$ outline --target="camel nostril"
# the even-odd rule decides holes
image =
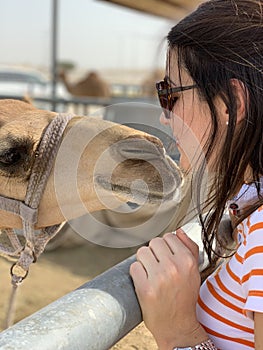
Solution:
[[[120,141],[113,145],[111,149],[111,153],[114,159],[121,161],[127,159],[139,159],[149,161],[157,158],[164,157],[165,154],[164,149],[161,143],[153,142],[150,140],[139,138],[128,138],[128,139]]]

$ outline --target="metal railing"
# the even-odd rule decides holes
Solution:
[[[131,102],[136,103],[146,103],[155,105],[159,105],[156,98],[138,97],[131,97],[133,98],[125,97],[113,97],[109,98],[95,97],[74,97],[65,99],[63,98],[32,97],[32,103],[38,107],[44,109],[52,110],[62,112],[66,112],[69,110],[75,114],[86,115],[90,112],[90,106],[97,106],[104,107],[116,104],[127,103]],[[23,100],[24,98],[19,95],[10,96],[4,95],[0,95],[0,99],[12,99]]]
[[[135,255],[116,265],[87,283],[52,303],[6,330],[0,333],[0,350],[25,350],[29,349],[46,350],[108,350],[142,321],[142,317],[140,308],[129,272],[130,265],[135,261]],[[226,215],[222,220],[218,232],[220,236],[231,237],[232,228],[230,218]],[[202,251],[200,251],[200,271],[206,264]]]
[[[0,333],[0,350],[26,350],[30,349],[39,350],[107,350],[122,338],[141,322],[142,318],[140,309],[129,273],[129,268],[135,257],[130,257],[74,291],[73,291],[52,303],[6,330]]]

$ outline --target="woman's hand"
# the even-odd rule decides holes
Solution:
[[[137,253],[137,261],[131,265],[130,272],[141,307],[144,321],[147,327],[153,335],[160,349],[172,349],[176,346],[191,346],[199,343],[207,339],[207,335],[196,319],[196,304],[199,292],[200,284],[200,277],[198,267],[198,245],[191,240],[184,232],[183,230],[179,229],[176,235],[171,233],[165,235],[161,238],[157,237],[150,241],[149,246],[140,248]]]

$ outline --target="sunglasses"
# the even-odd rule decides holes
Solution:
[[[173,108],[179,97],[180,96],[173,96],[174,93],[182,92],[188,90],[198,87],[196,86],[198,85],[180,86],[172,88],[170,84],[165,80],[164,80],[157,83],[156,82],[156,87],[159,99],[160,105],[163,110],[166,119],[170,119],[170,112],[172,112]]]

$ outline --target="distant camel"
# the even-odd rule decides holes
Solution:
[[[97,72],[92,71],[87,74],[83,79],[75,83],[71,83],[69,82],[65,71],[62,71],[59,75],[60,78],[65,85],[69,93],[75,96],[86,97],[110,97],[110,88],[107,82],[102,79]]]

